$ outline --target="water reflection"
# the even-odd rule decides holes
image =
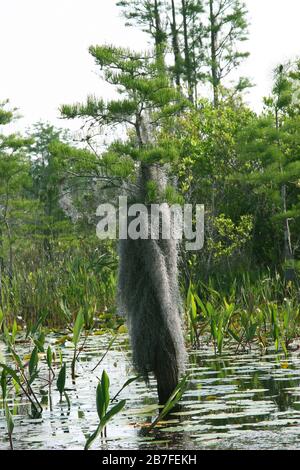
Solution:
[[[153,380],[148,388],[142,381],[134,382],[120,394],[120,398],[127,399],[126,409],[108,425],[107,438],[95,443],[95,448],[110,449],[191,449],[202,448],[249,449],[300,448],[300,356],[295,351],[287,361],[283,356],[272,354],[261,356],[253,352],[239,355],[228,353],[216,358],[212,351],[206,347],[199,351],[191,352],[189,358],[190,385],[182,400],[182,408],[173,413],[150,434],[146,436],[141,431],[157,416],[156,387]],[[77,370],[79,376],[73,384],[70,380],[67,385],[71,408],[65,403],[59,403],[59,396],[54,383],[50,395],[41,380],[43,415],[38,419],[33,416],[28,403],[18,396],[10,396],[10,404],[14,403],[13,412],[15,419],[14,443],[16,449],[82,449],[88,435],[96,429],[98,421],[95,403],[95,391],[98,379],[104,367],[110,376],[112,397],[128,378],[135,375],[131,367],[127,336],[120,336],[99,367],[93,373],[92,370],[107,347],[111,337],[103,335],[90,337],[80,357]],[[0,404],[0,449],[7,448],[4,412]],[[70,369],[73,350],[67,342],[62,348],[62,354]],[[54,335],[51,339],[53,345],[58,338]],[[48,373],[45,367],[41,375]],[[28,352],[24,345],[24,354]]]

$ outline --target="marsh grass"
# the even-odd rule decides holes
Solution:
[[[111,255],[105,254],[94,260],[92,254],[88,257],[66,254],[65,258],[59,259],[55,262],[44,265],[38,266],[31,270],[23,262],[15,268],[13,279],[3,275],[1,279],[0,300],[0,308],[8,323],[13,323],[16,318],[19,325],[29,327],[37,322],[41,315],[48,319],[43,324],[53,327],[64,328],[70,321],[75,319],[80,309],[82,309],[86,328],[91,329],[97,316],[110,327],[115,317],[116,262]],[[73,318],[69,318],[68,313]]]
[[[281,350],[287,355],[293,341],[298,339],[300,334],[300,322],[299,293],[296,285],[284,285],[279,275],[272,276],[261,276],[254,282],[245,274],[240,280],[234,279],[229,289],[220,289],[220,282],[210,280],[207,286],[201,282],[195,284],[191,283],[189,287],[186,299],[186,314],[189,339],[192,347],[198,348],[201,339],[206,338],[208,343],[213,343],[216,354],[222,354],[224,344],[230,347],[235,347],[237,352],[241,350],[250,349],[254,344],[263,350],[272,345],[276,351]]]

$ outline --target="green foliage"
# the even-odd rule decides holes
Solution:
[[[0,383],[1,385],[2,395],[3,403],[6,398],[7,390],[7,371],[4,369],[3,369],[1,375]]]
[[[29,328],[37,323],[38,318],[42,323],[44,316],[47,323],[53,326],[61,326],[70,325],[81,307],[82,308],[88,330],[94,322],[93,318],[97,317],[105,327],[112,327],[117,323],[108,315],[114,311],[114,301],[116,269],[116,254],[113,250],[112,245],[107,244],[98,248],[94,239],[88,247],[89,240],[83,241],[75,240],[68,246],[62,243],[55,251],[55,263],[47,264],[47,270],[43,267],[44,259],[37,259],[36,265],[20,263],[11,283],[8,277],[2,278],[2,296],[6,317],[13,323],[15,312],[19,312],[23,320],[27,323]],[[36,249],[32,246],[23,254],[27,256],[37,254]],[[107,310],[107,317],[103,316]],[[61,307],[62,299],[64,307]]]
[[[124,49],[111,46],[96,46],[90,48],[90,52],[103,71],[105,80],[116,86],[123,99],[106,102],[95,97],[89,96],[85,104],[63,105],[60,110],[65,118],[86,117],[95,119],[98,125],[114,125],[120,123],[126,123],[135,127],[138,120],[141,116],[142,110],[149,107],[155,108],[154,118],[156,123],[165,118],[181,110],[184,103],[179,93],[170,85],[167,75],[157,75],[156,69],[150,55],[143,55]]]
[[[186,303],[186,311],[189,319],[191,342],[194,346],[199,346],[199,338],[208,343],[213,342],[216,353],[221,354],[225,346],[231,348],[235,347],[237,352],[241,349],[245,350],[254,346],[259,348],[263,351],[274,345],[276,351],[282,350],[287,356],[291,344],[299,334],[299,310],[297,298],[297,291],[295,287],[290,286],[289,298],[285,298],[284,284],[278,275],[271,278],[267,276],[260,276],[255,281],[244,275],[230,283],[231,287],[229,298],[225,296],[228,289],[219,287],[217,291],[215,286],[210,281],[210,285],[198,284],[198,287],[191,283]]]
[[[112,101],[90,95],[85,102],[61,106],[62,118],[85,120],[83,138],[79,145],[72,141],[69,134],[46,123],[36,123],[26,136],[7,133],[5,126],[12,123],[16,115],[6,102],[0,104],[0,125],[5,128],[0,134],[0,328],[12,359],[12,365],[1,364],[1,389],[4,402],[13,387],[30,402],[38,415],[43,410],[34,386],[42,369],[40,353],[45,353],[49,376],[49,390],[54,379],[55,357],[60,360],[62,366],[57,379],[57,390],[68,399],[65,390],[67,371],[62,352],[55,351],[46,341],[44,326],[66,327],[63,342],[68,338],[75,344],[71,375],[75,379],[75,365],[89,332],[96,325],[101,331],[116,330],[124,322],[115,313],[117,255],[115,242],[100,242],[95,236],[96,208],[100,202],[114,201],[121,188],[134,193],[139,185],[137,180],[138,170],[151,165],[163,165],[178,184],[176,189],[170,184],[161,193],[156,182],[149,179],[143,189],[146,203],[156,202],[205,204],[205,247],[198,253],[182,253],[180,274],[186,301],[187,327],[191,346],[200,347],[202,342],[212,343],[216,353],[221,354],[229,347],[238,351],[258,346],[262,351],[271,346],[287,355],[293,340],[299,336],[298,279],[299,275],[300,185],[300,103],[299,96],[300,62],[279,65],[275,71],[271,95],[264,98],[264,111],[257,115],[247,107],[238,93],[250,84],[244,77],[230,89],[224,89],[224,80],[248,55],[241,47],[248,35],[246,7],[239,1],[224,0],[131,1],[118,1],[129,23],[141,26],[153,38],[155,52],[140,53],[112,45],[92,45],[89,50],[104,79],[118,95]],[[108,421],[125,406],[124,400],[109,410],[109,379],[104,370],[97,388],[97,408],[100,424],[87,442],[87,448],[104,429]],[[24,326],[31,349],[26,362],[18,353],[18,333]],[[214,90],[214,102],[198,97],[200,86],[209,80]],[[176,404],[186,383],[185,378],[160,415],[159,420]],[[104,148],[97,137],[102,130],[116,133],[118,138]],[[99,366],[115,340],[114,335],[95,369]],[[112,401],[136,378],[128,379]],[[87,332],[81,344],[83,327]],[[174,54],[173,64],[169,52]]]
[[[133,377],[127,380],[116,394],[111,400],[111,402],[115,401],[116,399],[124,389],[132,383],[140,378],[140,376],[135,376],[137,377]]]
[[[78,344],[82,329],[84,325],[84,318],[83,313],[81,308],[78,313],[74,324],[73,331],[73,341],[75,348]]]
[[[154,429],[157,424],[167,416],[176,406],[181,399],[188,386],[188,380],[189,376],[185,375],[178,384],[170,396],[165,405],[161,411],[158,416],[145,431],[144,434],[147,434]]]
[[[58,375],[56,386],[57,385],[58,392],[59,390],[61,400],[62,400],[62,396],[65,392],[66,374],[66,364],[64,363]]]
[[[84,450],[88,450],[94,441],[103,431],[110,420],[123,409],[127,401],[123,400],[111,408],[100,421],[99,425],[94,433],[87,439]]]
[[[8,365],[0,363],[0,367],[2,368],[1,381],[1,385],[3,397],[3,401],[6,398],[7,384],[8,379],[10,378],[14,381],[15,387],[21,389],[31,405],[32,409],[32,413],[34,417],[40,417],[43,410],[39,401],[32,387],[33,383],[38,376],[39,372],[37,368],[38,362],[38,352],[36,346],[33,350],[30,356],[28,367],[29,377],[27,373],[25,365],[20,357],[17,353],[12,342],[11,338],[5,325],[4,326],[4,334],[8,349],[12,357],[12,359],[15,365],[15,368],[11,367]]]
[[[209,19],[207,28],[210,39],[209,46],[208,63],[210,70],[208,77],[213,86],[215,107],[219,105],[219,93],[223,78],[227,77],[230,72],[238,67],[244,58],[249,57],[249,53],[238,49],[241,43],[247,40],[248,36],[248,28],[247,11],[245,3],[239,0],[233,2],[230,0],[208,0]],[[236,86],[236,90],[240,90],[249,85],[249,81],[241,78]]]
[[[98,384],[96,394],[96,403],[97,411],[99,419],[99,424],[95,432],[90,435],[86,442],[85,450],[88,450],[94,441],[100,433],[102,435],[103,430],[105,430],[106,426],[111,419],[123,409],[126,403],[126,400],[123,400],[113,406],[107,412],[108,408],[110,399],[109,390],[110,384],[109,377],[104,369],[101,379]]]
[[[288,67],[280,66],[275,71],[274,84],[271,96],[265,100],[265,111],[262,116],[257,117],[241,132],[239,146],[241,156],[247,162],[248,170],[241,177],[249,182],[254,190],[262,197],[268,198],[272,207],[272,222],[277,226],[277,230],[282,233],[282,249],[281,260],[285,262],[284,268],[288,280],[288,263],[292,266],[295,255],[297,256],[297,244],[299,224],[299,182],[300,178],[299,149],[299,137],[300,125],[299,112],[293,104],[294,95],[299,91],[299,84],[294,84],[294,77],[299,65],[295,64],[290,72]]]
[[[38,351],[37,347],[35,347],[32,352],[30,357],[29,364],[29,370],[30,380],[32,380],[32,379],[37,372],[38,360]]]
[[[47,349],[46,357],[47,359],[47,364],[49,368],[50,370],[52,366],[52,362],[53,356],[52,351],[50,345],[49,345]]]
[[[150,36],[154,46],[158,65],[161,70],[168,71],[177,88],[182,94],[186,94],[190,102],[197,105],[199,90],[200,85],[208,81],[212,84],[214,95],[214,104],[218,105],[221,92],[223,92],[223,81],[233,70],[237,69],[240,64],[250,54],[243,49],[242,45],[248,38],[248,23],[246,6],[242,1],[220,0],[195,0],[147,1],[129,0],[131,1],[118,1],[117,5],[122,8],[122,12],[127,20],[126,26],[138,26]],[[239,93],[251,85],[248,78],[241,77],[233,87],[232,93]],[[166,61],[166,52],[172,52],[173,62],[170,62],[170,53]]]
[[[100,419],[101,420],[104,416],[106,414],[110,399],[109,394],[109,387],[110,385],[109,378],[105,370],[104,370],[102,374],[101,381],[98,383],[97,390],[96,394],[97,398],[96,402],[98,415]]]
[[[80,337],[84,324],[84,315],[82,309],[81,307],[77,315],[73,328],[73,339],[72,339],[74,346],[74,353],[71,367],[72,369],[72,379],[75,380],[75,374],[76,362],[80,353],[80,350],[78,354],[77,351],[78,344]]]
[[[13,432],[14,428],[14,423],[13,418],[9,409],[8,405],[6,403],[5,408],[5,413],[7,425],[7,429],[9,437],[11,450],[13,450],[12,437]]]
[[[253,227],[253,217],[250,215],[241,216],[240,223],[234,224],[232,220],[221,213],[219,216],[215,217],[213,222],[214,226],[214,238],[208,238],[207,242],[209,250],[213,251],[213,257],[216,259],[223,257],[229,257],[243,249],[243,247],[251,238]]]

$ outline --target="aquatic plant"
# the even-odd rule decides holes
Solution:
[[[70,401],[67,393],[65,389],[66,381],[66,363],[64,363],[61,368],[58,374],[57,383],[56,381],[57,388],[60,394],[60,404],[62,401],[63,394],[65,397],[69,408],[70,406]]]
[[[144,430],[142,434],[146,435],[152,431],[157,425],[161,421],[170,414],[170,413],[176,406],[181,399],[186,389],[187,389],[189,376],[187,373],[181,380],[176,387],[168,399],[166,403],[157,417],[151,424],[151,425]]]
[[[73,358],[71,366],[72,374],[72,379],[74,382],[75,378],[75,372],[76,362],[78,358],[77,348],[80,337],[84,324],[84,318],[82,309],[80,309],[77,315],[73,328],[73,336],[72,340],[74,345],[74,351]]]
[[[41,313],[45,313],[46,319],[45,324],[50,326],[63,328],[71,324],[80,308],[83,309],[86,329],[90,329],[101,314],[115,311],[116,263],[116,254],[109,248],[102,254],[96,253],[95,240],[93,240],[91,248],[65,247],[64,253],[60,251],[63,247],[57,247],[57,256],[55,262],[43,266],[43,260],[34,252],[28,253],[29,258],[35,259],[34,267],[23,262],[16,264],[13,279],[2,273],[0,306],[8,324],[13,324],[15,318],[20,326],[35,324]],[[113,315],[110,324],[119,326],[117,317]]]
[[[39,373],[38,366],[38,350],[36,346],[31,353],[28,363],[24,364],[20,357],[15,350],[11,340],[11,337],[6,326],[4,324],[4,335],[8,349],[11,355],[15,365],[15,369],[1,362],[0,365],[5,373],[2,380],[8,379],[10,376],[20,388],[31,404],[32,406],[32,411],[35,416],[41,416],[43,409],[32,386]],[[28,374],[26,370],[28,367]]]
[[[126,400],[123,400],[113,406],[108,410],[110,399],[110,391],[109,393],[110,384],[109,377],[104,369],[101,379],[98,384],[96,392],[96,403],[97,411],[99,419],[99,423],[96,430],[90,435],[86,442],[84,450],[88,450],[96,438],[100,435],[102,436],[104,431],[106,434],[106,426],[111,419],[123,409],[126,403]]]
[[[13,443],[12,436],[14,428],[14,421],[8,406],[6,403],[5,408],[5,413],[7,426],[7,430],[10,444],[10,449],[13,450]]]
[[[203,341],[212,342],[216,353],[221,354],[225,343],[230,347],[235,344],[236,352],[256,345],[263,350],[274,343],[276,351],[283,350],[286,355],[293,340],[299,337],[300,329],[298,298],[297,290],[290,285],[288,294],[278,275],[274,278],[264,276],[258,279],[256,283],[250,282],[249,276],[243,275],[239,281],[235,280],[232,284],[227,296],[223,294],[222,290],[218,291],[213,281],[206,285],[201,282],[197,284],[190,284],[185,307],[187,313],[190,342],[195,348],[201,339]]]

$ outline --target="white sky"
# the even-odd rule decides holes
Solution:
[[[18,107],[20,112],[24,117],[14,127],[21,130],[40,119],[49,121],[58,126],[71,126],[70,122],[59,120],[58,108],[60,104],[84,100],[88,94],[95,94],[99,96],[108,96],[109,91],[97,75],[97,69],[92,58],[88,53],[88,47],[93,44],[110,43],[140,49],[146,48],[148,38],[136,28],[126,28],[114,0],[0,0],[0,101],[9,98],[12,105]],[[250,15],[250,40],[247,45],[247,50],[251,52],[251,56],[241,68],[240,73],[253,79],[257,86],[250,91],[247,100],[254,109],[259,109],[262,96],[268,94],[271,86],[272,69],[279,63],[300,55],[300,29],[299,25],[300,11],[300,0],[246,0]]]

